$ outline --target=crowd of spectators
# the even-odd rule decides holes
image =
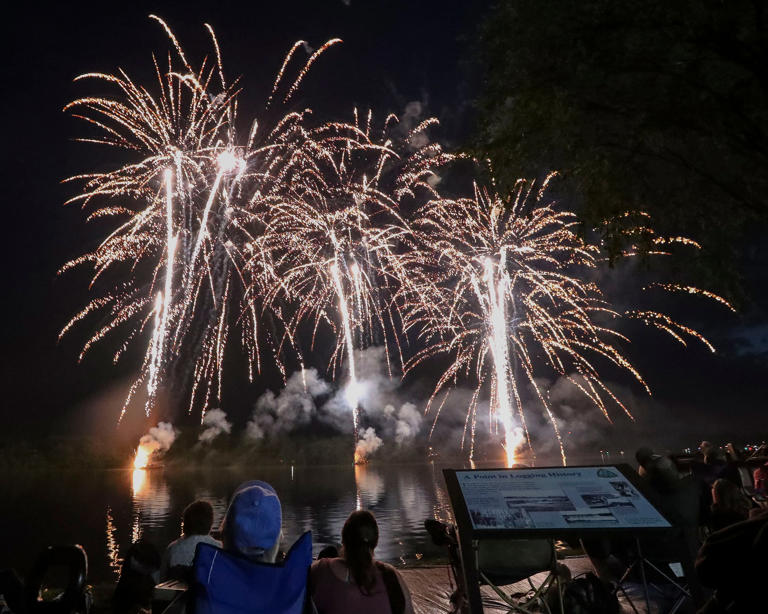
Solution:
[[[285,556],[280,550],[282,538],[282,509],[278,495],[272,486],[263,481],[251,481],[240,485],[233,496],[219,530],[220,541],[212,536],[213,510],[208,501],[195,501],[186,508],[183,515],[183,535],[168,545],[162,557],[147,543],[140,540],[133,545],[126,556],[113,601],[114,610],[124,614],[136,614],[150,611],[154,585],[171,581],[179,581],[194,587],[192,568],[198,543],[208,543],[255,563],[276,564]],[[366,510],[351,512],[341,531],[341,547],[324,547],[308,572],[308,590],[312,611],[318,614],[413,614],[410,592],[400,573],[392,566],[375,559],[374,553],[378,543],[378,525],[373,514]],[[172,602],[165,610],[166,614],[182,614],[190,609],[189,594],[184,594]]]
[[[755,573],[765,576],[764,552],[768,514],[766,495],[768,464],[748,464],[729,443],[723,451],[705,440],[694,457],[673,457],[644,447],[637,450],[638,473],[660,509],[673,525],[682,529],[681,541],[672,547],[690,550],[700,582],[713,590],[702,613],[734,612],[752,596],[750,582]],[[186,508],[183,519],[184,535],[168,545],[162,557],[153,557],[141,552],[141,541],[128,554],[121,585],[130,580],[132,568],[140,570],[154,582],[173,580],[191,581],[189,574],[198,543],[209,543],[257,562],[279,563],[282,534],[282,512],[277,492],[266,482],[252,481],[241,485],[232,498],[219,532],[221,542],[211,536],[213,510],[207,502],[195,501]],[[378,541],[378,527],[372,512],[355,510],[347,519],[341,533],[341,549],[325,548],[309,571],[308,591],[317,614],[349,614],[363,612],[370,614],[411,613],[413,609],[409,589],[396,569],[375,559],[374,554]],[[614,585],[635,554],[633,539],[599,538],[582,541],[599,577]],[[143,595],[139,602],[146,604],[152,593],[134,582],[124,594],[133,596],[123,604],[136,608],[136,595]],[[661,539],[645,543],[646,556],[658,556],[671,546]],[[169,614],[183,611],[183,603],[169,610]],[[116,592],[116,601],[120,601],[120,583]]]
[[[767,577],[768,517],[768,462],[743,458],[731,443],[721,449],[704,440],[696,456],[682,457],[662,454],[643,446],[635,454],[639,474],[651,499],[679,532],[680,541],[673,545],[665,537],[645,540],[642,556],[669,560],[670,548],[689,552],[690,567],[684,571],[711,591],[700,614],[747,611],[756,598],[762,600],[762,578]],[[156,585],[175,581],[194,588],[194,579],[191,572],[199,544],[207,544],[257,564],[280,564],[283,516],[278,494],[270,484],[258,480],[242,483],[233,495],[220,527],[212,535],[214,512],[208,501],[194,501],[183,511],[183,533],[160,553],[151,543],[140,539],[128,549],[113,599],[113,610],[118,614],[149,613]],[[393,567],[374,558],[379,536],[377,521],[369,510],[352,511],[340,532],[341,548],[325,547],[307,571],[307,600],[315,614],[413,614],[410,592],[400,573]],[[639,542],[632,538],[601,537],[581,540],[598,576],[614,588],[636,558]],[[166,614],[182,614],[189,609],[189,592],[169,605]],[[2,576],[2,591],[7,596],[23,591],[19,580]]]
[[[693,457],[678,457],[658,453],[646,446],[637,450],[638,472],[658,508],[679,531],[679,542],[672,544],[667,536],[644,540],[643,555],[650,558],[658,557],[657,566],[681,553],[688,553],[696,568],[686,569],[686,575],[695,574],[696,583],[711,589],[712,593],[701,613],[756,611],[748,608],[754,603],[763,602],[760,579],[768,574],[765,545],[768,538],[768,503],[766,499],[766,478],[768,474],[768,464],[743,457],[731,443],[721,449],[704,440]],[[635,539],[597,538],[582,541],[598,575],[608,583],[615,584],[638,554]]]

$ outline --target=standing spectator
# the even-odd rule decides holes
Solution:
[[[699,447],[705,464],[716,466],[724,465],[725,461],[721,457],[719,450],[710,442],[705,440],[701,442]]]

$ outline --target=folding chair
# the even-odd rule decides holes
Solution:
[[[193,565],[192,597],[195,614],[303,614],[308,603],[307,586],[308,573],[312,560],[312,547],[311,532],[307,531],[297,540],[287,554],[284,562],[276,564],[254,562],[239,555],[204,543],[198,544]]]
[[[87,589],[87,556],[84,549],[78,545],[48,547],[41,552],[27,578],[25,586],[26,600],[26,612],[33,614],[86,614],[90,609],[92,599]]]
[[[535,605],[542,609],[536,611],[552,612],[545,596],[553,586],[558,592],[559,611],[563,613],[562,593],[557,571],[557,559],[553,541],[549,539],[530,539],[506,540],[479,540],[476,552],[477,569],[483,582],[489,586],[510,609],[512,613],[529,614]],[[533,594],[521,600],[517,600],[503,591],[500,586],[516,583],[527,579]],[[531,580],[531,576],[542,572],[549,572],[543,582],[537,588]]]

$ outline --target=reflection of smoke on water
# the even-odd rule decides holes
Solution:
[[[400,496],[400,503],[399,507],[404,521],[402,526],[407,526],[412,531],[418,531],[422,530],[424,520],[432,515],[429,503],[429,499],[425,494],[425,490],[419,480],[417,475],[411,471],[400,471],[397,476],[398,482],[397,490]]]
[[[163,475],[152,471],[139,469],[134,471],[132,478],[133,525],[132,538],[134,542],[140,538],[142,533],[145,528],[165,526],[171,504],[171,499],[167,483]]]
[[[375,507],[379,502],[384,493],[385,487],[383,478],[378,470],[367,465],[355,465],[354,471],[357,495],[357,509],[363,509]]]

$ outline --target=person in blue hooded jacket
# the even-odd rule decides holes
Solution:
[[[223,549],[237,554],[255,562],[275,563],[277,558],[282,537],[282,513],[280,501],[274,488],[266,482],[254,480],[240,484],[234,493],[220,528]],[[188,606],[189,593],[186,593],[174,601],[164,610],[164,614],[185,614],[192,609]]]
[[[252,561],[270,563],[276,562],[282,536],[282,513],[280,501],[274,488],[266,482],[255,480],[240,484],[233,496],[221,526],[223,549],[243,555]]]

